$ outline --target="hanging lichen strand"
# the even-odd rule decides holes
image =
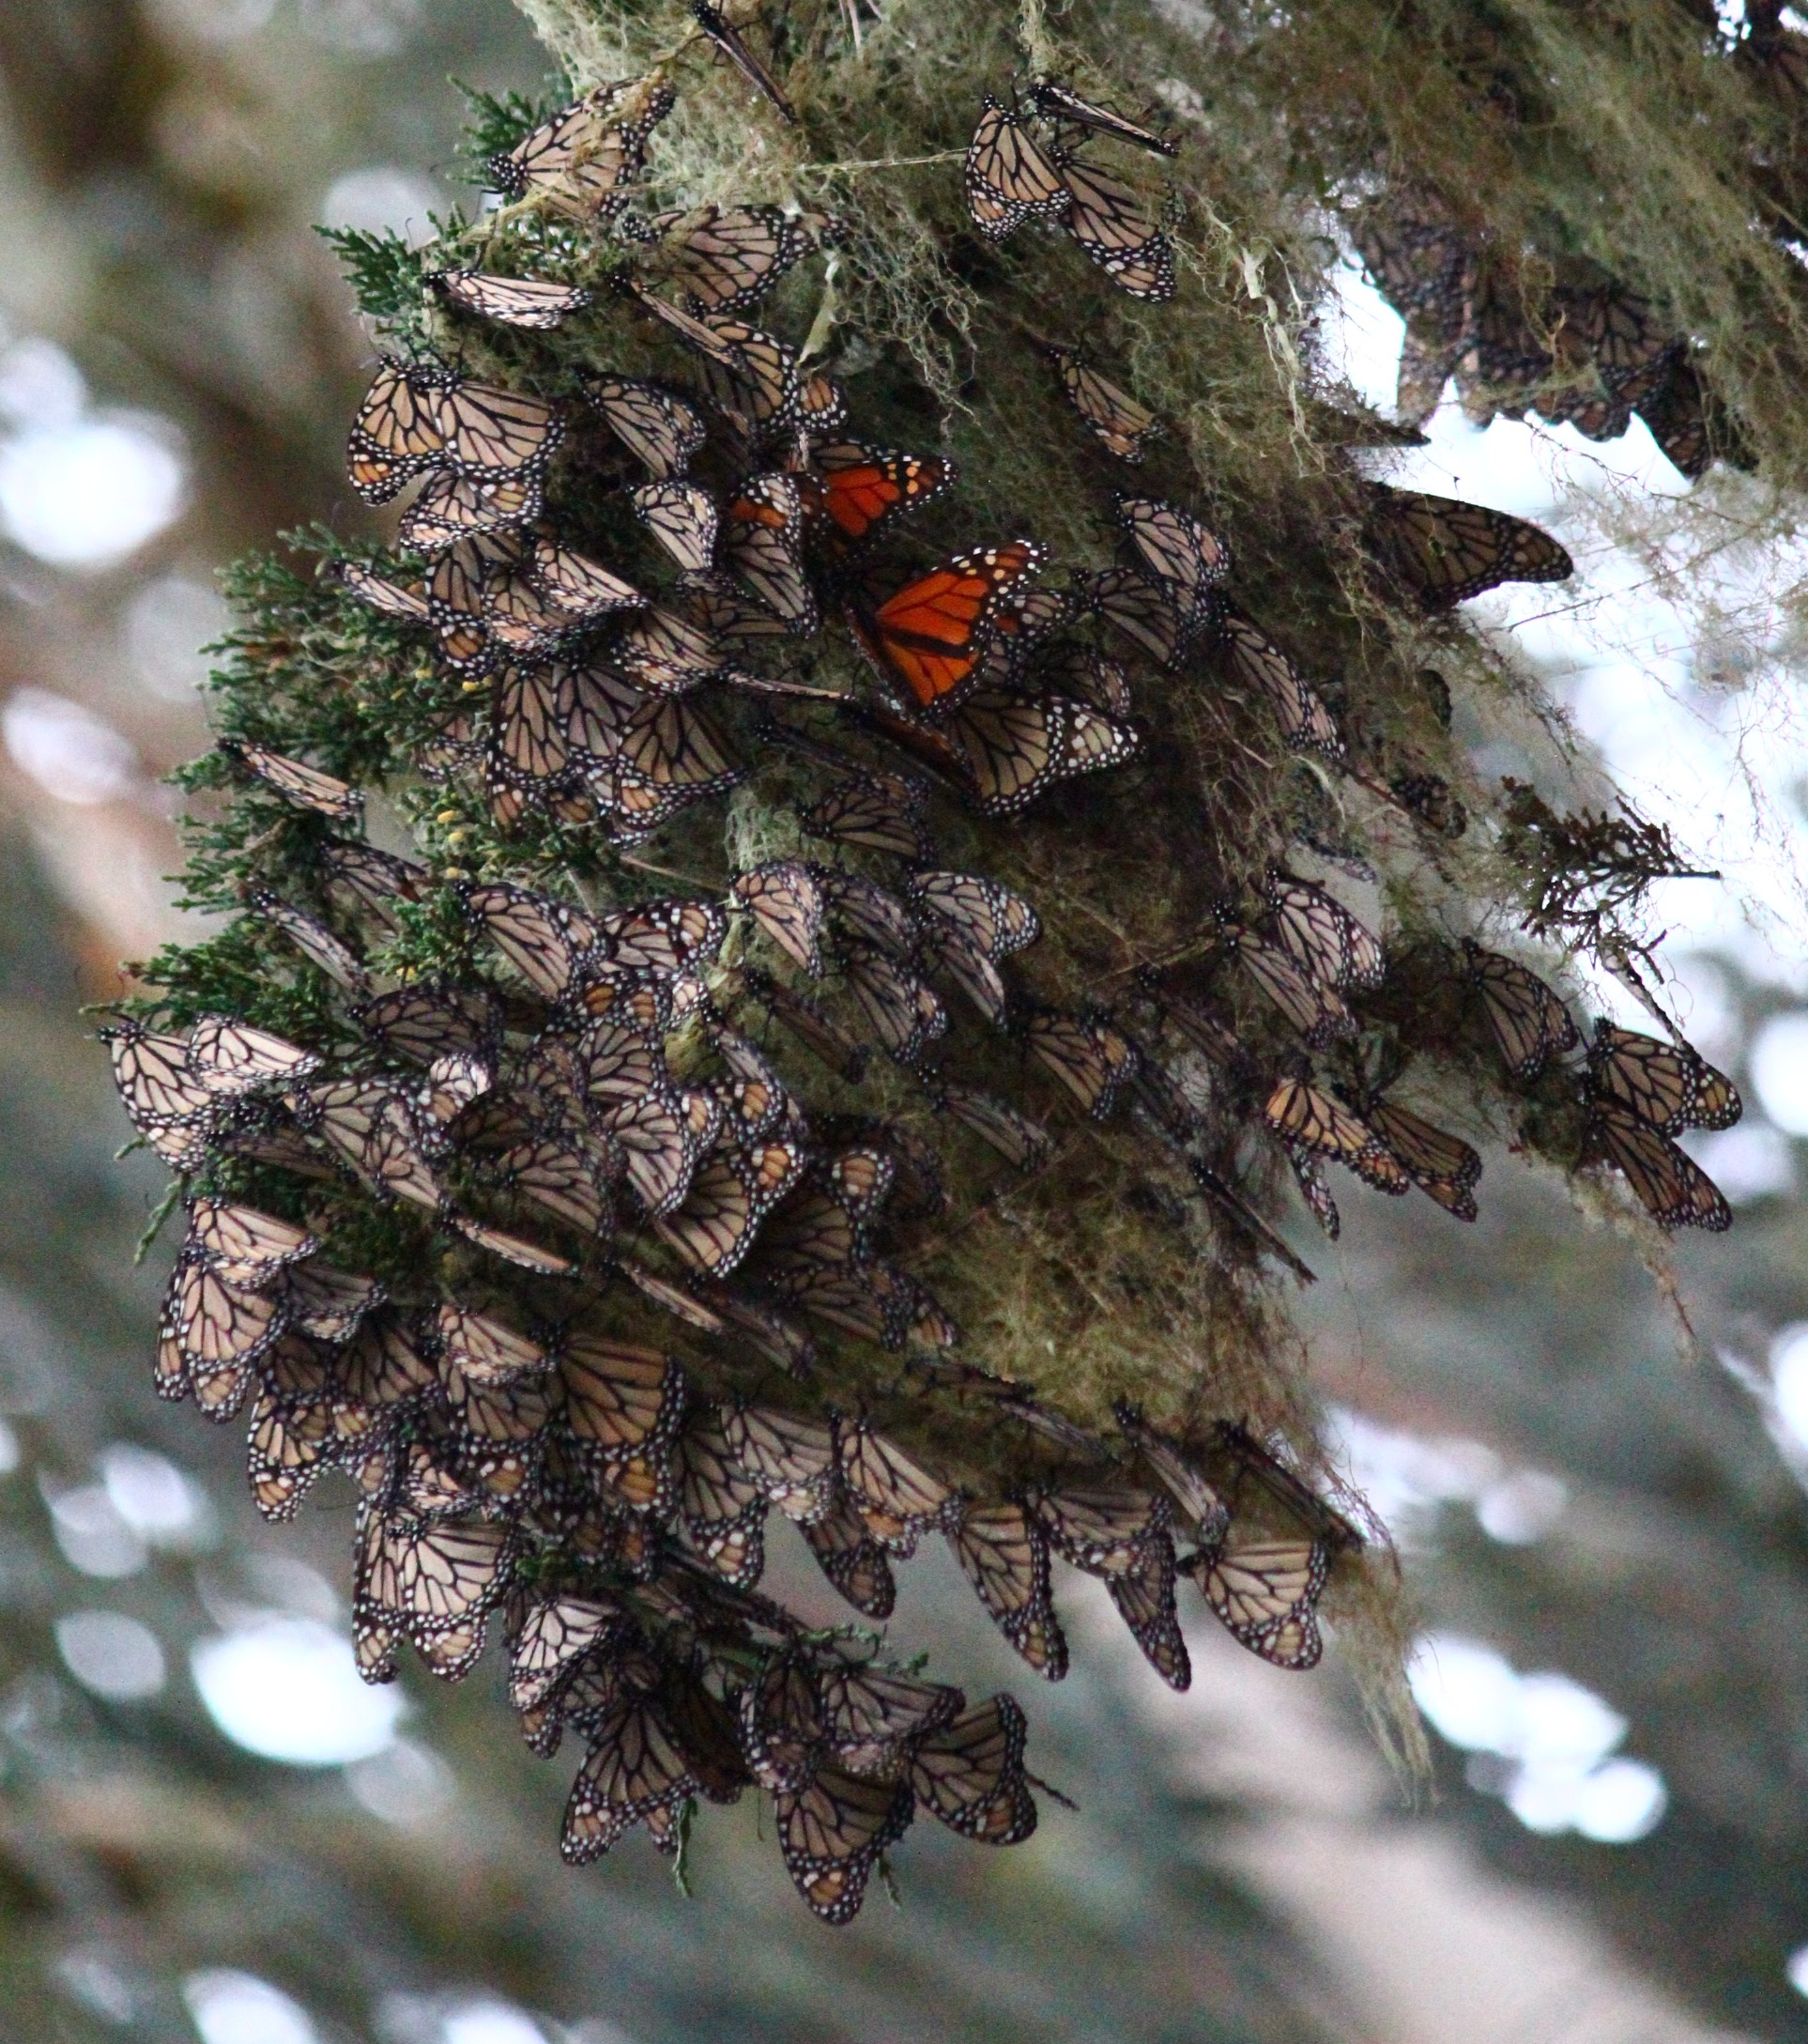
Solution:
[[[374,504],[415,487],[391,551],[318,539],[237,571],[215,753],[195,766],[190,896],[230,927],[154,961],[110,1035],[128,1112],[177,1178],[189,1232],[172,1276],[156,1382],[222,1422],[249,1408],[253,1493],[280,1520],[328,1469],[357,1485],[354,1629],[365,1674],[388,1680],[404,1640],[448,1680],[470,1669],[501,1609],[512,1699],[535,1752],[584,1740],[562,1849],[587,1861],[637,1823],[676,1851],[694,1801],[770,1790],[786,1864],[813,1909],[842,1922],[916,1810],[995,1844],[1034,1827],[1020,1710],[889,1666],[881,1636],[815,1630],[757,1590],[774,1505],[858,1614],[884,1621],[896,1561],[942,1533],[1011,1646],[1049,1680],[1066,1671],[1050,1557],[1097,1575],[1162,1678],[1187,1684],[1174,1590],[1185,1575],[1240,1642],[1285,1668],[1314,1665],[1324,1593],[1385,1661],[1391,1574],[1371,1521],[1323,1467],[1281,1299],[1311,1273],[1273,1227],[1284,1169],[1335,1235],[1325,1162],[1472,1219],[1480,1158],[1419,1110],[1504,1129],[1563,1169],[1616,1165],[1661,1224],[1724,1225],[1724,1204],[1671,1138],[1738,1114],[1732,1088],[1683,1046],[1602,1027],[1584,1064],[1568,1008],[1527,967],[1468,936],[1526,895],[1448,738],[1448,690],[1418,663],[1433,645],[1485,670],[1452,606],[1496,582],[1567,576],[1563,549],[1520,520],[1362,482],[1338,450],[1387,433],[1311,390],[1299,366],[1308,254],[1200,140],[1129,115],[1179,60],[1165,29],[1102,12],[1068,24],[1086,45],[1018,49],[984,18],[935,59],[912,6],[624,20],[547,3],[531,8],[571,72],[562,104],[479,104],[474,156],[501,202],[418,252],[390,238],[339,238],[384,353],[350,438],[351,482]],[[1540,901],[1590,907],[1636,898],[1638,833],[1518,803]]]

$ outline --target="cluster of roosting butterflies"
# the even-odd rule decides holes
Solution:
[[[1309,1667],[1321,1652],[1315,1608],[1334,1555],[1360,1536],[1240,1427],[1183,1448],[1124,1409],[1118,1455],[1027,1397],[1000,1406],[1050,1450],[1040,1477],[1002,1497],[964,1487],[861,1418],[800,1403],[817,1345],[790,1314],[872,1344],[942,1345],[953,1334],[927,1294],[865,1246],[893,1184],[933,1160],[883,1141],[823,1149],[757,1052],[723,1027],[713,1040],[732,1077],[683,1087],[660,1054],[659,1018],[700,992],[677,964],[634,967],[583,1028],[551,1026],[512,1048],[504,1002],[470,991],[400,989],[363,1007],[360,1024],[420,1076],[325,1080],[323,1058],[265,1030],[214,1016],[183,1037],[123,1023],[112,1039],[123,1099],[147,1141],[186,1178],[226,1158],[254,1161],[310,1187],[294,1219],[225,1197],[192,1194],[155,1363],[158,1391],[223,1423],[249,1407],[248,1475],[260,1511],[282,1521],[327,1469],[346,1471],[359,1492],[353,1608],[358,1662],[369,1680],[391,1679],[405,1639],[446,1680],[469,1671],[502,1609],[513,1700],[532,1750],[550,1756],[568,1724],[589,1744],[565,1817],[563,1852],[582,1863],[638,1823],[675,1852],[692,1798],[729,1801],[753,1783],[773,1793],[785,1862],[812,1909],[833,1923],[853,1915],[877,1860],[922,1806],[972,1839],[1013,1844],[1034,1828],[1020,1709],[1004,1694],[969,1709],[959,1690],[886,1667],[843,1632],[807,1627],[758,1591],[772,1508],[795,1523],[831,1584],[865,1617],[882,1621],[895,1602],[891,1562],[940,1531],[1004,1636],[1037,1674],[1059,1680],[1068,1654],[1050,1592],[1053,1554],[1099,1577],[1151,1662],[1177,1688],[1190,1678],[1174,1604],[1178,1575],[1189,1574],[1233,1636],[1280,1667]],[[602,1237],[616,1275],[692,1330],[692,1360],[614,1331],[567,1292],[545,1292],[544,1317],[500,1303],[480,1274],[465,1298],[425,1302],[325,1256],[345,1176],[547,1278],[574,1267],[528,1240],[465,1221],[442,1184],[475,1158],[572,1239]],[[608,1205],[630,1199],[700,1282],[662,1278],[611,1237]],[[708,1146],[727,1117],[785,1132],[762,1143]],[[727,1285],[757,1211],[767,1218],[742,1286]],[[780,1404],[733,1387],[777,1371],[789,1395]]]
[[[1590,440],[1607,441],[1624,435],[1636,413],[1680,474],[1694,481],[1719,457],[1750,467],[1739,435],[1701,375],[1691,341],[1663,320],[1652,302],[1601,272],[1532,285],[1513,254],[1465,226],[1424,190],[1392,188],[1362,209],[1353,221],[1354,244],[1377,288],[1407,323],[1399,373],[1397,411],[1403,423],[1417,425],[1436,407],[1448,379],[1453,377],[1466,411],[1482,425],[1498,414],[1519,419],[1527,409],[1553,425],[1568,422]]]
[[[367,842],[359,791],[241,729],[219,755],[286,881],[245,886],[247,917],[310,973],[324,1040],[306,1046],[222,1014],[174,1034],[128,1020],[110,1032],[121,1097],[139,1133],[183,1181],[189,1234],[170,1280],[157,1385],[222,1422],[250,1406],[249,1475],[259,1508],[280,1520],[329,1468],[357,1483],[355,1630],[363,1671],[386,1680],[405,1639],[443,1677],[468,1671],[502,1610],[513,1700],[536,1752],[573,1728],[588,1746],[565,1822],[566,1855],[590,1860],[636,1824],[676,1851],[694,1799],[771,1791],[786,1864],[813,1910],[844,1922],[918,1806],[976,1840],[1012,1843],[1034,1825],[1019,1710],[885,1667],[871,1637],[806,1626],[758,1591],[770,1508],[795,1522],[833,1586],[867,1620],[890,1613],[893,1561],[941,1531],[1010,1645],[1050,1680],[1067,1667],[1050,1587],[1052,1556],[1100,1577],[1149,1661],[1177,1688],[1190,1680],[1174,1603],[1181,1574],[1242,1644],[1285,1668],[1317,1661],[1319,1596],[1357,1528],[1240,1424],[1177,1442],[1121,1407],[1117,1438],[1096,1439],[1019,1386],[953,1359],[954,1324],[885,1238],[948,1206],[927,1126],[973,1136],[1019,1173],[1043,1169],[1058,1141],[1031,1113],[951,1069],[960,1007],[987,1043],[1017,1043],[1069,1108],[1100,1121],[1129,1101],[1254,1245],[1304,1268],[1199,1149],[1201,1071],[1286,1151],[1324,1219],[1323,1159],[1472,1215],[1476,1153],[1397,1105],[1295,1066],[1265,1070],[1209,991],[1243,975],[1310,1052],[1336,1050],[1387,969],[1378,941],[1322,888],[1277,869],[1259,914],[1222,914],[1199,987],[1149,975],[1130,1016],[1047,1006],[1014,979],[1040,919],[1016,890],[936,858],[936,801],[999,817],[1136,753],[1133,687],[1211,650],[1298,748],[1339,762],[1344,743],[1323,699],[1225,594],[1226,546],[1184,507],[1121,492],[1122,563],[1048,591],[1029,539],[959,552],[896,586],[874,546],[954,482],[951,464],[850,438],[842,392],[744,315],[835,223],[758,205],[638,220],[625,207],[671,90],[651,80],[600,88],[538,128],[493,167],[509,199],[621,238],[621,302],[684,352],[690,381],[590,373],[587,405],[634,467],[545,516],[555,453],[585,444],[583,408],[467,376],[440,359],[384,360],[351,435],[351,481],[374,503],[420,484],[399,528],[406,560],[337,565],[349,595],[431,646],[453,704],[411,768],[474,791],[505,834],[545,814],[597,828],[620,854],[751,772],[718,717],[733,720],[789,778],[795,853],[730,871],[720,888],[605,911],[502,880],[432,869]],[[1154,133],[1047,84],[1025,116],[988,100],[967,163],[967,199],[983,233],[1058,220],[1126,291],[1167,296],[1172,255],[1068,137],[1093,131],[1166,150]],[[1604,1030],[1586,1079],[1592,1130],[1660,1221],[1716,1225],[1716,1200],[1670,1135],[1738,1112],[1728,1084],[1684,1051]],[[1568,557],[1532,526],[1439,499],[1376,491],[1371,532],[1380,561],[1433,608],[1503,578],[1567,574]],[[1468,978],[1520,1079],[1577,1040],[1556,997],[1513,961],[1476,952]],[[548,331],[591,303],[584,287],[461,268],[428,280],[448,315]],[[1114,455],[1139,462],[1157,422],[1074,348],[1050,353],[1077,415]],[[813,636],[845,623],[879,684],[859,699],[763,672],[759,653]],[[920,1390],[976,1400],[1022,1437],[1016,1478],[976,1474]],[[384,946],[415,917],[438,914],[464,932],[454,976],[384,973]],[[871,1423],[876,1356],[917,1374],[907,1445]],[[873,1059],[927,1114],[848,1111]],[[789,112],[745,41],[703,6],[698,28]],[[599,528],[640,548],[632,577],[588,551]],[[813,1054],[818,1088],[780,1075],[775,1033]]]

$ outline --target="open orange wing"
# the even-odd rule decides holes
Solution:
[[[955,465],[942,458],[876,449],[856,441],[838,441],[815,450],[808,473],[799,477],[809,510],[831,546],[843,549],[861,546],[902,515],[944,491],[956,478]]]
[[[951,702],[976,673],[1002,605],[1019,581],[1041,562],[1041,550],[1031,542],[1019,540],[955,556],[893,595],[873,611],[854,614],[855,629],[870,657],[886,673],[903,683],[920,709],[932,710]]]

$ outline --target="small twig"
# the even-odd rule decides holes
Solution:
[[[151,1215],[148,1223],[137,1241],[132,1259],[133,1268],[142,1266],[155,1239],[168,1216],[181,1198],[185,1180],[173,1179]]]

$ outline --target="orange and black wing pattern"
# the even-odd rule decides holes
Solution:
[[[977,677],[1003,603],[1043,557],[1033,542],[1019,540],[953,556],[872,609],[857,607],[849,613],[860,642],[885,680],[902,684],[912,706],[923,712],[953,707]]]

